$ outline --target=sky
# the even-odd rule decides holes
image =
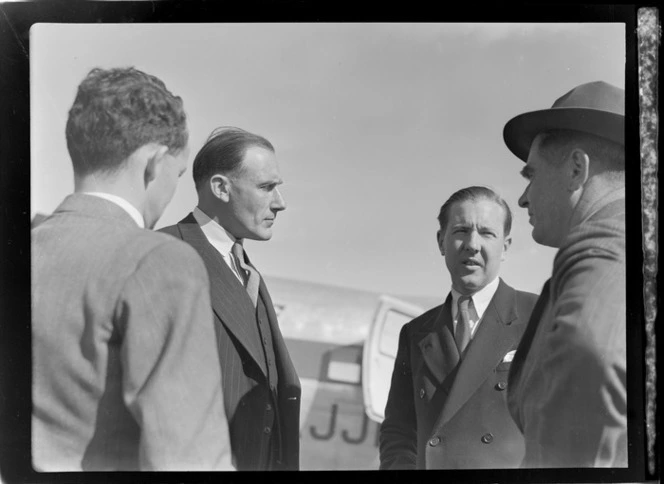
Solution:
[[[550,273],[555,250],[533,242],[526,212],[516,204],[527,183],[518,173],[524,164],[509,152],[502,139],[503,126],[512,117],[527,111],[549,108],[556,99],[581,83],[602,80],[624,88],[625,50],[624,24],[592,23],[520,24],[330,23],[218,24],[35,24],[30,31],[31,121],[31,213],[51,213],[75,185],[65,139],[65,123],[79,83],[92,68],[132,66],[161,78],[173,93],[183,98],[190,132],[189,168],[156,228],[176,223],[194,208],[197,198],[190,172],[193,158],[213,129],[219,126],[237,126],[266,137],[274,145],[284,183],[281,189],[288,208],[278,215],[270,242],[247,241],[245,246],[255,265],[264,274],[391,294],[444,297],[450,289],[450,278],[436,242],[437,216],[441,204],[456,190],[473,185],[489,185],[505,198],[514,213],[511,245],[501,269],[501,277],[514,288],[538,293]]]

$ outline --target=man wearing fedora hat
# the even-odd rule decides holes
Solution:
[[[551,277],[545,284],[513,361],[508,378],[508,405],[513,418],[524,435],[526,448],[522,467],[627,467],[625,213],[624,168],[624,91],[604,82],[593,82],[578,86],[557,100],[550,109],[524,113],[510,120],[504,128],[504,139],[509,149],[526,164],[521,173],[529,182],[518,204],[528,210],[534,240],[541,244],[558,248]]]

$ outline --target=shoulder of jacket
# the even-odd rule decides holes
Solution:
[[[521,291],[517,290],[516,293],[517,295],[517,299],[528,303],[532,302],[533,304],[539,297],[539,295],[537,294],[525,291]]]
[[[427,322],[432,318],[436,317],[438,313],[442,308],[443,304],[441,304],[430,309],[426,311],[422,314],[416,317],[409,322],[404,325],[404,328],[407,328],[408,331],[414,331],[418,330],[421,326]]]
[[[166,265],[173,267],[185,267],[189,265],[199,265],[204,268],[203,263],[198,253],[191,245],[176,237],[158,231],[142,230],[127,244],[128,253],[134,254],[138,260],[151,259],[149,260],[159,259],[163,260]]]

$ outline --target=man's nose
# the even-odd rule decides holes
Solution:
[[[529,186],[527,186],[522,194],[519,198],[518,201],[518,205],[523,208],[527,208],[528,204],[527,197],[527,193]]]
[[[480,240],[479,235],[477,231],[473,230],[473,231],[469,232],[466,241],[465,246],[467,250],[474,252],[478,252],[480,249]]]
[[[271,209],[277,211],[281,211],[285,210],[287,205],[286,204],[285,200],[278,189],[275,188],[274,194],[273,201],[271,205]]]

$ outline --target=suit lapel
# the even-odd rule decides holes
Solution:
[[[279,379],[279,386],[286,388],[294,386],[300,389],[300,382],[281,333],[277,318],[272,301],[262,276],[261,277],[259,291],[259,297],[263,300],[267,313],[271,331]]]
[[[474,336],[459,367],[447,400],[440,415],[435,427],[443,425],[467,402],[505,355],[512,347],[515,341],[516,329],[511,327],[511,323],[517,318],[516,309],[516,291],[505,284],[501,280],[498,288],[484,314],[481,323]]]
[[[255,361],[263,373],[267,376],[267,370],[259,343],[250,325],[255,325],[255,309],[245,289],[240,283],[217,250],[210,244],[192,214],[190,214],[177,224],[183,239],[198,251],[208,270],[211,292],[211,302],[214,313],[233,335],[238,339]]]
[[[439,385],[443,383],[456,366],[459,360],[459,353],[451,330],[452,326],[450,304],[451,306],[451,295],[450,295],[435,316],[421,326],[418,344],[425,364]]]

